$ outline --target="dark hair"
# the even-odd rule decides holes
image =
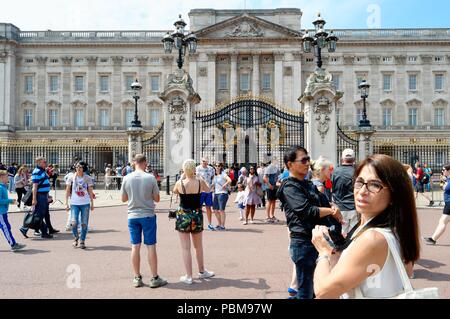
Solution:
[[[450,164],[445,165],[444,167],[447,171],[450,170]]]
[[[308,153],[306,149],[304,147],[300,146],[294,146],[287,150],[287,151],[284,156],[284,163],[287,167],[288,163],[289,162],[293,162],[296,160],[297,156],[297,152],[300,151],[304,152],[307,156]]]
[[[390,228],[399,240],[403,260],[407,262],[413,262],[419,259],[420,252],[419,231],[416,205],[411,181],[401,163],[389,156],[385,155],[372,155],[361,162],[355,171],[354,180],[359,176],[364,167],[369,166],[373,168],[381,181],[388,187],[391,193],[391,203],[385,210],[369,222],[365,229],[376,228]]]
[[[222,163],[218,163],[220,164],[216,164],[215,167],[215,168],[219,167],[220,169],[220,170],[219,174],[215,173],[215,175],[221,175],[224,170],[224,167]]]
[[[86,172],[88,167],[87,163],[82,161],[79,162],[75,164],[75,169],[77,165],[78,165],[82,166],[83,170],[83,172]]]

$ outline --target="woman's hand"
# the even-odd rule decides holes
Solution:
[[[318,224],[312,232],[312,242],[319,254],[319,255],[323,255],[327,254],[330,256],[332,255],[333,249],[327,241],[324,236],[324,234],[329,237],[328,228],[324,226],[320,226]]]
[[[331,216],[333,217],[342,224],[343,220],[343,217],[338,207],[334,205],[332,206],[333,214]]]

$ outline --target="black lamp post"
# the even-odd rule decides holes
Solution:
[[[320,70],[322,67],[322,49],[328,46],[328,52],[332,53],[336,51],[336,44],[339,39],[334,35],[333,30],[329,33],[325,31],[324,27],[326,23],[319,13],[317,19],[313,23],[315,27],[315,33],[312,37],[306,29],[305,33],[302,38],[303,42],[303,49],[305,53],[310,53],[312,49],[314,49],[314,53],[317,58],[317,66]]]
[[[197,49],[197,39],[196,35],[192,32],[188,34],[185,31],[186,23],[179,14],[179,19],[173,25],[177,28],[171,35],[169,31],[162,40],[164,44],[165,53],[170,54],[174,46],[178,51],[178,57],[177,64],[179,69],[182,69],[184,62],[184,55],[186,54],[186,50],[189,50],[189,54],[194,54]]]
[[[141,122],[139,121],[138,116],[138,100],[140,99],[140,95],[139,95],[141,88],[142,90],[142,85],[139,83],[137,79],[136,80],[135,82],[131,84],[131,88],[133,91],[133,98],[135,101],[135,112],[134,119],[131,123],[133,128],[142,128]]]
[[[363,117],[360,121],[359,126],[360,128],[367,127],[371,127],[371,123],[370,122],[367,118],[366,105],[366,99],[368,98],[369,94],[370,85],[365,81],[367,80],[364,80],[359,84],[358,89],[359,87],[361,93],[361,97],[363,100]]]

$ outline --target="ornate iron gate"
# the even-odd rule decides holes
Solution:
[[[152,170],[156,170],[160,174],[162,174],[164,170],[164,124],[163,122],[157,130],[155,134],[146,140],[143,141],[143,153],[146,155],[148,164]]]
[[[338,164],[340,164],[340,161],[342,153],[345,149],[352,149],[355,151],[356,161],[357,163],[359,160],[359,141],[354,139],[350,137],[337,125],[337,150],[336,148],[337,154]]]
[[[244,98],[236,101],[218,110],[202,112],[196,112],[194,116],[194,132],[193,151],[196,162],[200,162],[202,157],[207,157],[210,162],[245,165],[269,162],[273,158],[277,159],[282,162],[285,151],[290,147],[296,145],[304,145],[305,138],[304,117],[300,112],[288,112],[275,107],[267,101],[254,98]]]

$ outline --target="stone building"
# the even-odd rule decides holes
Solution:
[[[167,31],[24,31],[11,24],[0,23],[0,161],[7,163],[14,161],[30,164],[35,156],[44,154],[49,160],[67,167],[75,156],[84,158],[101,170],[105,163],[124,162],[127,156],[127,137],[124,133],[134,116],[134,102],[129,86],[136,78],[144,85],[139,103],[139,116],[147,133],[148,140],[160,133],[163,115],[162,102],[158,95],[164,90],[166,77],[176,70],[176,54],[165,55],[161,40]],[[437,167],[449,161],[450,155],[450,79],[450,29],[360,29],[333,31],[339,38],[337,52],[324,55],[324,67],[332,74],[335,85],[344,95],[336,110],[339,125],[345,132],[355,130],[362,115],[362,101],[357,88],[359,82],[366,78],[371,85],[368,101],[368,117],[376,131],[374,138],[375,151],[391,154],[408,163],[418,158]],[[192,9],[189,15],[190,27],[199,39],[197,54],[190,56],[186,55],[185,68],[192,78],[194,87],[202,99],[197,110],[213,110],[228,104],[239,96],[248,95],[264,98],[278,108],[295,113],[302,112],[302,106],[298,100],[305,88],[307,78],[315,69],[314,55],[302,53],[301,40],[304,30],[313,27],[302,25],[302,13],[301,9],[234,10]],[[153,152],[149,153],[151,165],[157,166],[161,161],[162,152]]]

